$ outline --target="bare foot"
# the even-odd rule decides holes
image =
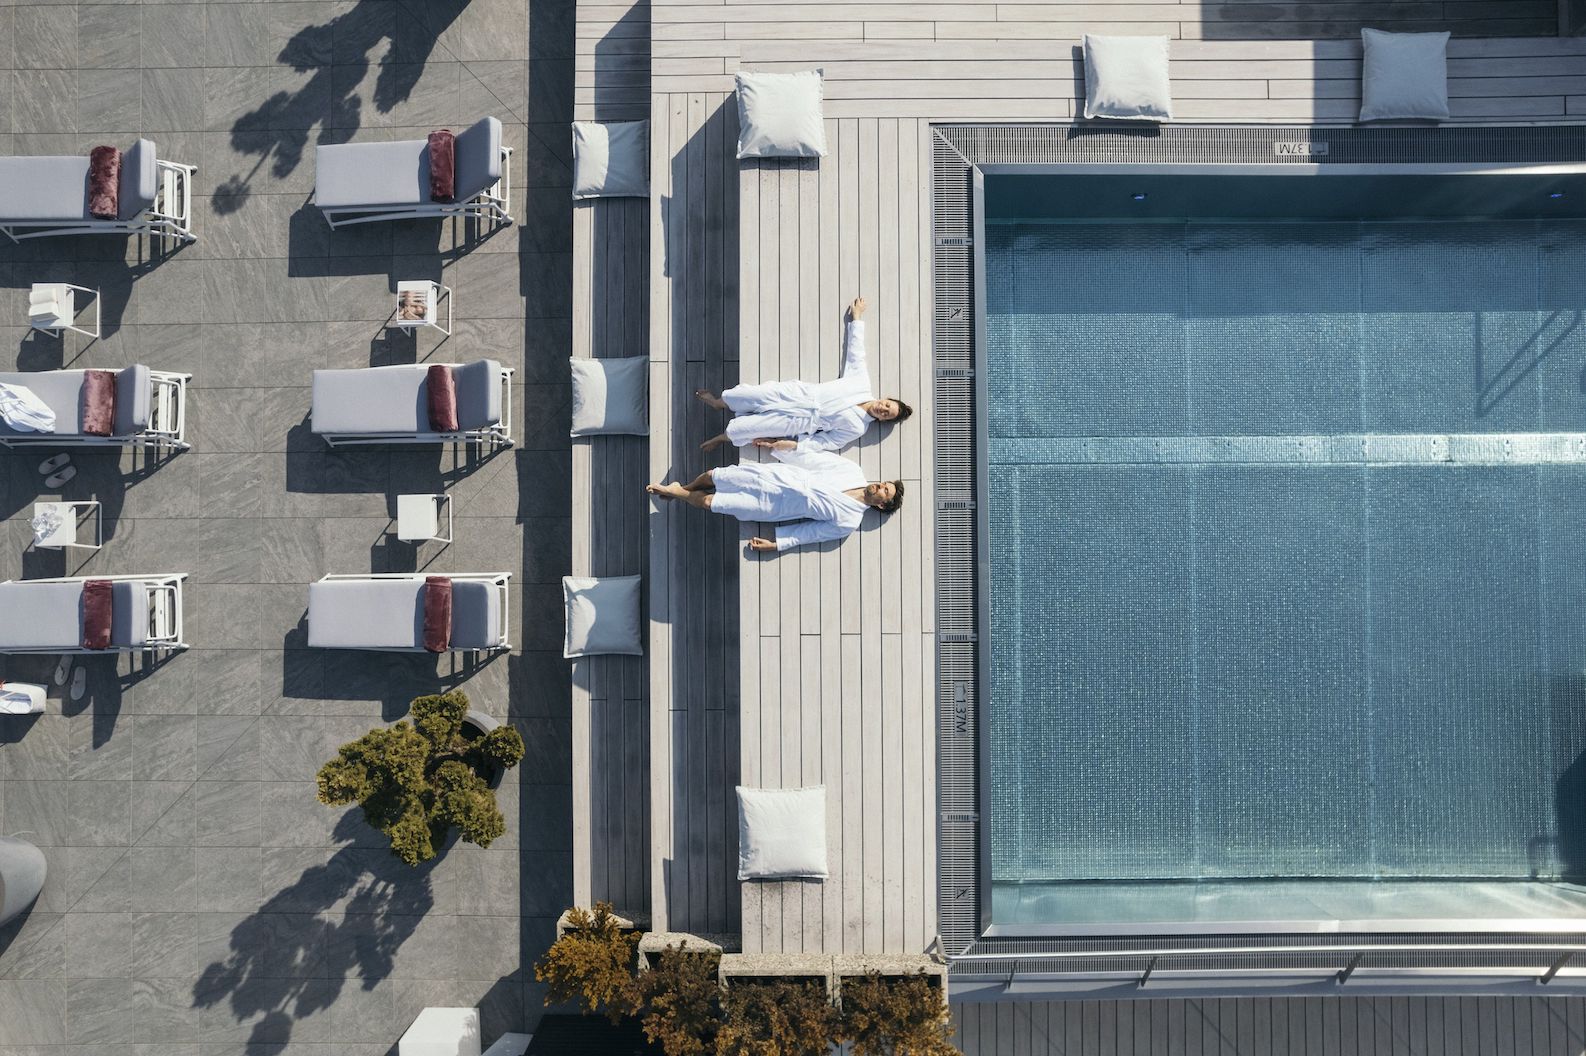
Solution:
[[[711,453],[726,442],[726,438],[718,436],[703,442],[700,446],[701,451],[705,453]]]
[[[721,400],[719,396],[710,390],[702,389],[697,389],[694,394],[697,399],[709,406],[718,410],[724,410],[728,409],[724,401]]]
[[[646,492],[659,498],[669,500],[684,497],[689,493],[681,485],[674,483],[669,484],[650,484],[646,486]]]

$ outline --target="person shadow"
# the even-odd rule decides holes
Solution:
[[[192,988],[193,1008],[214,1012],[228,1035],[232,1025],[246,1025],[250,1032],[246,1050],[288,1043],[295,1025],[331,1008],[349,983],[369,992],[393,973],[397,952],[436,903],[431,875],[435,862],[411,868],[389,853],[369,846],[372,831],[361,821],[361,811],[348,810],[339,821],[332,837],[342,845],[325,863],[312,866],[232,929],[227,956],[208,965]]]
[[[277,61],[311,77],[293,91],[278,91],[233,124],[229,142],[234,153],[258,158],[250,171],[233,173],[214,190],[214,209],[222,214],[240,211],[251,195],[257,176],[267,163],[272,177],[283,180],[297,169],[316,126],[319,144],[347,143],[362,125],[363,98],[355,90],[363,81],[382,43],[391,42],[378,57],[379,68],[370,103],[384,115],[409,99],[441,37],[467,4],[467,0],[428,0],[422,5],[391,4],[388,0],[361,0],[350,10],[322,24],[308,26],[295,33],[277,57]]]

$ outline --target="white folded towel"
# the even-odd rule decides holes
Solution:
[[[49,406],[28,388],[0,383],[0,417],[12,430],[46,433],[54,433],[56,425],[56,416]]]
[[[0,684],[0,714],[23,715],[41,713],[44,709],[44,687],[22,683]]]
[[[42,508],[32,519],[31,524],[34,534],[34,545],[48,545],[48,541],[65,526],[65,519],[58,506],[50,505]]]

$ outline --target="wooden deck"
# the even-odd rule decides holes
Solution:
[[[648,572],[649,650],[643,661],[581,664],[575,704],[575,893],[581,902],[606,895],[668,930],[741,934],[745,950],[898,951],[926,950],[935,936],[935,779],[930,411],[929,148],[932,121],[1072,121],[1083,99],[1077,40],[1085,30],[1171,34],[1175,106],[1181,121],[1350,123],[1358,109],[1360,15],[1368,10],[1392,16],[1368,24],[1391,29],[1452,29],[1450,86],[1456,122],[1554,122],[1586,119],[1586,39],[1547,37],[1558,8],[1550,2],[1361,4],[941,4],[653,0],[579,8],[576,109],[580,119],[651,119],[651,199],[575,206],[575,354],[651,356],[651,441],[582,443],[575,452],[575,571]],[[831,377],[841,362],[842,309],[856,292],[869,298],[871,363],[879,387],[916,405],[913,421],[869,437],[852,452],[875,478],[904,478],[911,495],[903,513],[837,547],[771,557],[747,556],[732,522],[675,506],[654,510],[637,495],[642,479],[686,477],[711,464],[696,449],[722,422],[690,397],[693,390],[776,376]],[[1514,1051],[1563,1051],[1575,1003],[1319,1002],[1294,1000],[988,1005],[959,1009],[967,1052],[1098,1051],[1143,1015],[1151,1036],[1191,1038],[1191,1015],[1230,1052],[1291,1051],[1244,1042],[1245,1023],[1319,1024],[1315,1052],[1349,1014],[1365,1039],[1418,1007],[1426,1031],[1456,1012],[1512,1032]],[[738,884],[734,784],[827,786],[832,875],[824,884]],[[817,161],[738,165],[731,76],[736,69],[788,70],[825,68],[830,155]]]
[[[954,1005],[955,1042],[970,1056],[1131,1056],[1137,1054],[1159,1056],[1341,1056],[1439,1056],[1456,1053],[1482,1056],[1577,1056],[1586,1049],[1586,1000],[1570,998],[1383,998],[1266,998],[1177,1000],[973,1003]]]
[[[882,118],[827,121],[828,155],[817,163],[747,163],[740,168],[740,371],[744,380],[836,377],[842,361],[843,309],[857,293],[868,298],[867,347],[876,392],[897,396],[918,409],[913,419],[892,428],[874,427],[852,451],[870,479],[903,480],[906,500],[899,514],[871,522],[843,544],[752,559],[743,566],[740,595],[744,629],[741,766],[745,785],[777,787],[823,784],[827,790],[827,831],[832,874],[824,883],[744,884],[742,926],[745,951],[924,952],[935,936],[933,537],[931,511],[929,126],[921,120]]]
[[[649,671],[643,657],[614,656],[574,660],[572,727],[574,855],[574,901],[581,906],[608,900],[625,913],[643,918],[649,915],[650,831]],[[622,197],[573,203],[573,357],[618,358],[648,354],[649,201]],[[648,440],[643,437],[598,437],[573,440],[573,576],[628,575],[647,571],[646,504],[642,491],[648,472]],[[579,8],[576,29],[575,118],[579,120],[641,120],[648,111],[648,4]]]

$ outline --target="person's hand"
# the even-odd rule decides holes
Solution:
[[[861,296],[855,298],[850,307],[850,315],[853,320],[859,320],[867,308],[867,301]]]
[[[776,550],[776,545],[775,541],[760,537],[755,537],[750,539],[749,546],[751,550],[760,551],[772,551]]]
[[[788,439],[773,439],[762,438],[754,440],[754,446],[761,449],[770,450],[790,451],[796,449],[797,445],[796,441]]]

